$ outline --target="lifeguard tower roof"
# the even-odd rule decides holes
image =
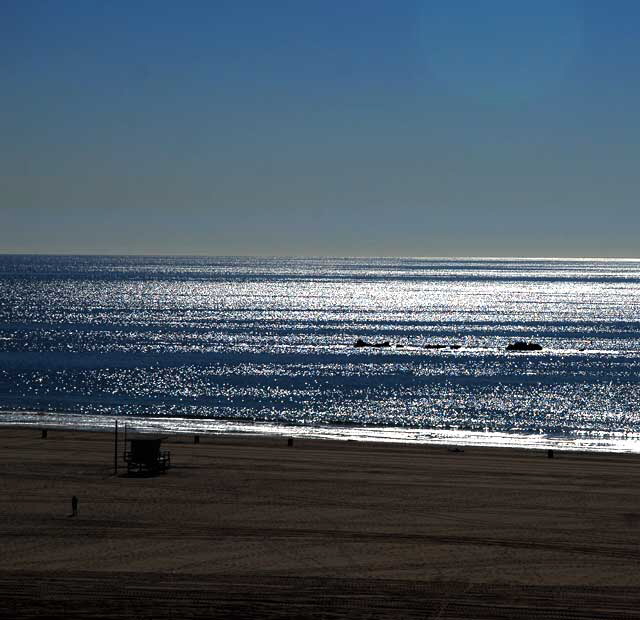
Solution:
[[[127,432],[127,441],[162,441],[168,439],[169,437],[168,435],[154,434],[155,433],[133,432],[135,433]]]

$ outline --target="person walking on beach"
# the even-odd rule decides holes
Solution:
[[[74,495],[73,495],[71,500],[72,510],[72,515],[73,517],[77,516],[78,506],[78,498]]]

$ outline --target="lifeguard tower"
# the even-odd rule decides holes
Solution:
[[[166,450],[161,450],[161,445],[166,436],[143,434],[128,436],[126,440],[130,442],[130,449],[125,452],[125,461],[127,464],[127,473],[140,475],[144,474],[151,475],[161,473],[165,473],[170,467],[170,452]]]

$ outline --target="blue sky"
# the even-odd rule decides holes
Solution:
[[[1,252],[314,255],[637,256],[639,131],[640,6],[633,2],[541,1],[432,2],[413,0],[246,2],[126,2],[9,0],[0,4],[0,128]]]

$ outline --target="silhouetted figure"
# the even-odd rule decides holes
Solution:
[[[78,498],[74,495],[71,500],[72,510],[72,516],[77,516],[78,510]]]

